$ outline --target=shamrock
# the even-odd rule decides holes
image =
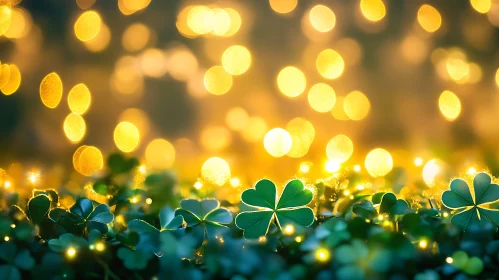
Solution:
[[[95,228],[104,233],[107,232],[107,224],[110,223],[114,220],[114,216],[110,211],[109,205],[103,204],[99,204],[94,209],[92,201],[86,198],[81,198],[76,201],[74,205],[70,209],[70,211],[60,208],[54,208],[49,213],[49,218],[69,232],[80,234],[86,229],[91,229]]]
[[[60,234],[59,238],[52,239],[48,241],[48,245],[51,250],[55,252],[63,252],[67,250],[69,248],[75,248],[75,249],[88,247],[88,243],[87,240],[81,237],[76,236],[70,233],[65,233],[61,235]]]
[[[21,280],[21,274],[19,268],[23,270],[31,270],[35,265],[35,260],[27,249],[22,249],[18,250],[14,244],[10,242],[7,242],[0,244],[0,259],[7,263],[0,265],[0,274],[2,279],[11,280]]]
[[[135,250],[130,249],[125,247],[120,247],[117,252],[117,256],[123,261],[125,267],[131,270],[141,270],[146,268],[149,261],[154,256],[151,252],[147,252]]]
[[[371,197],[372,202],[367,200],[360,201],[353,205],[352,210],[356,215],[366,219],[370,219],[379,214],[387,214],[391,216],[400,215],[406,214],[409,210],[409,207],[406,201],[402,199],[397,199],[394,193],[389,192],[387,193],[381,192],[375,194]],[[375,206],[378,207],[378,212],[375,207]]]
[[[214,199],[205,199],[200,201],[193,199],[187,199],[180,202],[181,207],[175,211],[175,216],[181,215],[187,224],[187,227],[193,227],[202,230],[202,235],[210,238],[214,237],[223,230],[228,229],[223,225],[232,223],[232,214],[225,208],[220,207],[219,201]]]
[[[243,192],[241,198],[242,202],[246,205],[259,208],[254,211],[246,211],[239,214],[236,218],[236,226],[244,231],[244,237],[250,239],[258,238],[267,234],[270,225],[275,218],[277,224],[281,229],[289,225],[296,226],[310,226],[314,221],[314,214],[311,208],[305,206],[312,201],[313,196],[312,192],[304,187],[303,183],[299,180],[292,180],[287,183],[279,199],[277,197],[277,190],[275,184],[266,178],[257,182],[254,189],[248,189]]]
[[[476,174],[473,180],[473,192],[470,192],[470,188],[464,180],[460,179],[455,179],[450,182],[450,190],[445,191],[442,195],[442,203],[448,208],[460,211],[451,218],[452,223],[466,230],[469,224],[473,222],[485,223],[489,222],[496,226],[499,226],[499,210],[495,209],[486,208],[488,204],[495,202],[499,200],[499,185],[491,183],[492,182],[491,177],[487,174],[483,172]]]

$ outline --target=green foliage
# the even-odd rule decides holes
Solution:
[[[220,202],[214,199],[206,199],[200,200],[189,199],[187,200],[183,200],[179,203],[181,207],[174,212],[176,216],[182,216],[188,226],[202,231],[202,235],[208,238],[213,238],[227,229],[226,225],[231,223],[233,219],[231,213],[226,208],[220,207]]]
[[[279,199],[277,196],[277,189],[274,183],[266,178],[257,182],[254,189],[248,189],[243,192],[241,198],[242,202],[247,205],[253,207],[259,207],[255,210],[242,212],[236,217],[236,226],[244,231],[244,237],[250,239],[255,239],[267,235],[270,225],[275,219],[280,229],[286,226],[300,227],[309,227],[314,221],[315,217],[312,209],[306,206],[313,198],[312,192],[304,187],[303,182],[299,180],[292,180],[287,183]]]
[[[473,180],[473,195],[471,194],[469,185],[462,179],[454,179],[450,184],[450,190],[445,191],[442,195],[442,201],[447,208],[448,208],[460,211],[452,216],[451,222],[465,230],[466,230],[470,223],[492,223],[495,227],[499,226],[499,210],[495,209],[487,208],[488,205],[499,200],[499,185],[492,183],[491,177],[486,173],[477,173]]]

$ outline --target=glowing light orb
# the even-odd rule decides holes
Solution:
[[[231,8],[228,8],[224,9],[228,14],[230,17],[230,26],[228,30],[224,35],[226,37],[232,36],[233,35],[237,33],[240,28],[242,21],[241,17],[237,11]]]
[[[370,21],[375,22],[382,20],[385,16],[386,14],[386,8],[382,0],[361,0],[360,3],[360,9],[362,14],[366,19]]]
[[[134,23],[127,27],[127,28],[123,34],[122,39],[122,44],[125,49],[130,52],[135,52],[145,48],[149,41],[151,36],[151,32],[149,28],[145,25],[141,23]]]
[[[212,8],[213,18],[213,27],[211,31],[211,34],[218,36],[223,36],[228,33],[229,30],[231,25],[231,18],[227,11],[224,9],[218,8],[214,8],[213,10]]]
[[[329,260],[330,258],[330,253],[328,249],[324,248],[318,248],[315,252],[315,257],[318,261],[323,262],[325,262]]]
[[[84,136],[86,132],[86,125],[85,121],[81,115],[74,113],[70,113],[65,119],[63,125],[63,129],[67,138],[72,142],[75,143],[81,141]]]
[[[12,64],[9,65],[10,73],[9,79],[7,82],[1,89],[2,93],[7,96],[15,93],[19,87],[21,83],[21,74],[19,69],[16,65]]]
[[[2,64],[0,68],[0,89],[7,84],[10,78],[10,67],[6,64]]]
[[[278,13],[283,14],[288,13],[294,10],[298,4],[298,0],[269,0],[270,8],[271,6],[272,10]]]
[[[74,25],[74,31],[76,36],[79,40],[84,42],[92,39],[97,36],[101,28],[102,21],[100,16],[97,12],[93,11],[88,11],[81,14],[76,21]]]
[[[345,96],[343,103],[343,108],[346,115],[352,120],[358,121],[364,119],[368,114],[371,108],[369,99],[360,91],[354,91]]]
[[[336,23],[336,17],[333,11],[329,7],[322,5],[316,5],[310,10],[309,15],[310,22],[313,28],[320,32],[327,32],[333,29]]]
[[[295,97],[301,95],[304,91],[306,87],[306,78],[303,72],[299,69],[295,67],[291,66],[287,66],[280,71],[277,78],[277,84],[280,91],[285,95],[289,97]]]
[[[335,105],[336,101],[336,96],[334,91],[332,87],[324,83],[319,83],[312,86],[309,91],[308,96],[308,101],[310,105],[315,111],[323,113],[331,111]]]
[[[228,92],[232,86],[233,80],[231,75],[225,71],[222,66],[214,66],[207,70],[204,76],[204,84],[207,91],[215,95],[222,95]]]
[[[114,141],[118,149],[124,152],[131,152],[135,150],[139,144],[140,140],[140,133],[136,126],[129,122],[120,122],[116,127],[114,131]]]
[[[201,172],[203,179],[208,182],[215,185],[221,186],[225,184],[229,180],[231,176],[229,164],[221,158],[213,157],[207,160],[206,160],[202,167]]]
[[[70,91],[68,95],[68,103],[70,110],[74,113],[82,115],[88,110],[91,104],[91,94],[88,88],[85,84],[81,83],[74,86]]]
[[[158,138],[151,141],[148,145],[145,152],[145,157],[147,166],[153,169],[165,169],[170,168],[173,164],[175,160],[175,156],[176,154],[174,146],[167,140]]]
[[[290,134],[285,130],[281,128],[274,128],[267,132],[264,138],[264,145],[265,149],[271,156],[276,157],[281,157],[287,154],[291,150],[292,144],[292,138]]]
[[[230,47],[225,50],[222,56],[222,66],[229,74],[234,75],[240,75],[246,72],[249,68],[251,64],[251,55],[248,49],[243,46],[235,45]]]
[[[100,150],[93,146],[88,146],[84,148],[79,157],[79,169],[78,171],[82,174],[86,176],[90,176],[99,171],[103,169],[104,163],[103,156]]]
[[[214,14],[212,10],[208,7],[204,6],[193,6],[189,11],[187,15],[187,24],[190,29],[195,33],[201,35],[209,33],[213,30],[214,20]]]
[[[353,152],[354,147],[353,143],[349,137],[345,135],[340,134],[330,139],[326,147],[326,152],[328,159],[340,163],[342,163],[348,160],[351,156]]]
[[[393,166],[393,160],[391,154],[387,151],[381,148],[376,148],[369,152],[365,160],[365,167],[369,174],[373,177],[381,177],[386,175],[392,170]]]
[[[72,161],[74,169],[80,173],[81,173],[80,168],[80,162],[79,162],[81,154],[81,153],[89,146],[83,145],[79,147],[78,147],[76,151],[74,153],[72,159]]]
[[[440,28],[442,21],[441,16],[437,9],[436,9],[432,6],[427,4],[423,4],[419,9],[417,15],[417,19],[421,27],[426,31],[432,33],[436,31]]]
[[[484,14],[488,12],[491,8],[492,4],[492,1],[490,0],[470,0],[470,3],[473,9],[482,14]]]
[[[84,42],[86,48],[92,52],[100,52],[104,50],[109,44],[111,40],[111,31],[108,26],[103,23],[102,22],[101,28],[98,34],[93,38],[89,40]]]
[[[443,169],[445,168],[445,163],[439,159],[433,159],[429,161],[428,161],[423,168],[422,175],[424,182],[430,187],[434,187],[444,171]]]
[[[244,109],[240,107],[232,107],[227,113],[225,120],[226,125],[231,129],[235,131],[242,131],[247,125],[249,121],[249,116],[245,109]]]
[[[62,97],[63,91],[63,85],[61,80],[58,74],[53,72],[45,76],[40,85],[40,89],[39,89],[41,100],[44,105],[49,108],[56,108],[60,102]]]
[[[440,111],[445,118],[450,121],[452,121],[456,119],[459,115],[461,111],[461,103],[458,97],[452,92],[447,90],[443,92],[442,93],[439,98],[439,103],[438,101]]]
[[[336,79],[341,76],[344,70],[345,64],[343,59],[341,55],[337,52],[331,49],[326,49],[321,51],[318,56],[316,62],[316,67],[321,76],[327,79]]]

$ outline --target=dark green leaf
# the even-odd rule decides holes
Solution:
[[[313,223],[315,218],[312,209],[308,207],[302,208],[286,209],[280,209],[276,211],[276,217],[279,227],[283,228],[288,225],[308,227]]]
[[[49,197],[47,195],[41,194],[30,199],[27,206],[29,218],[35,224],[40,224],[42,220],[47,214],[49,212],[50,206],[51,205]]]
[[[370,219],[374,216],[376,215],[376,211],[374,207],[372,202],[365,200],[363,200],[353,205],[352,211],[357,215],[361,217],[366,219]]]
[[[14,262],[16,266],[24,270],[31,270],[35,265],[35,260],[27,249],[21,249],[15,258]]]
[[[227,209],[223,208],[218,208],[207,215],[205,219],[206,221],[218,223],[223,224],[228,224],[232,222],[232,215]]]
[[[110,212],[110,209],[108,205],[104,204],[101,204],[96,207],[88,217],[88,220],[91,221],[100,223],[105,224],[111,223],[114,219],[114,215]]]
[[[93,205],[91,201],[89,199],[85,198],[79,198],[75,203],[70,209],[70,212],[84,218],[87,218],[93,210]]]
[[[250,206],[259,207],[265,207],[271,209],[276,209],[277,190],[275,185],[271,180],[263,179],[257,182],[254,189],[248,189],[243,192],[241,198],[242,202]]]
[[[128,223],[128,229],[139,233],[150,232],[159,232],[159,230],[153,226],[143,220],[135,219]]]
[[[243,212],[237,215],[235,222],[237,227],[244,231],[244,237],[250,239],[256,239],[267,234],[271,220],[274,215],[274,211],[249,211],[247,212]]]
[[[16,267],[12,265],[0,265],[0,271],[1,279],[6,280],[21,280],[21,275],[17,267]]]
[[[303,181],[295,179],[288,182],[284,189],[277,205],[277,209],[292,207],[304,206],[311,202],[313,198],[313,193],[309,190],[304,188]]]

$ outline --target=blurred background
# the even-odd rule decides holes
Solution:
[[[113,152],[119,151],[138,157],[146,170],[173,168],[180,179],[194,182],[201,178],[216,185],[226,184],[231,177],[250,183],[262,177],[285,180],[298,174],[321,178],[348,167],[379,178],[398,167],[417,169],[413,173],[431,187],[437,175],[445,173],[446,179],[460,172],[472,173],[487,168],[497,173],[499,138],[498,50],[499,0],[455,0],[451,1],[347,0],[174,1],[146,0],[0,0],[0,87],[0,167],[11,173],[15,170],[32,170],[37,177],[55,168],[90,177],[103,168],[102,159]]]

